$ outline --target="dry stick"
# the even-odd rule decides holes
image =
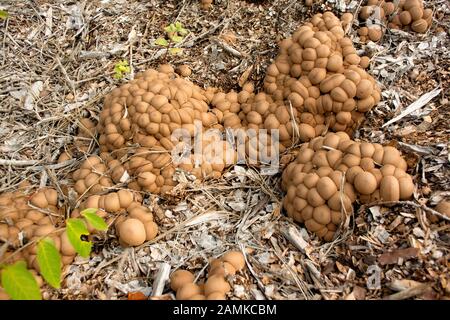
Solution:
[[[355,9],[353,13],[352,12],[353,16],[351,23],[350,22],[349,27],[346,31],[345,34],[347,35],[352,29],[353,24],[355,20],[358,16],[359,15],[358,12],[362,4],[363,0],[360,0],[357,7]]]
[[[46,169],[50,169],[48,170],[54,169],[52,170],[59,169],[69,166],[73,164],[78,160],[74,159],[71,159],[63,162],[54,164],[46,165],[36,166],[29,168],[29,170],[36,171],[40,171]]]
[[[218,29],[220,28],[223,24],[225,28],[234,18],[241,10],[241,8],[238,8],[230,18],[225,19],[218,24],[214,27],[208,30],[191,40],[191,41],[195,43],[197,41],[210,34],[214,32]]]
[[[293,129],[292,144],[293,146],[297,144],[300,140],[300,137],[299,128],[295,119],[293,111],[293,107],[291,102],[292,101],[288,99],[289,105],[289,110],[290,116],[292,120],[291,120],[293,124]],[[298,137],[298,139],[295,138]]]
[[[304,254],[308,256],[311,260],[311,258],[309,255],[310,251],[312,251],[312,247],[308,242],[304,240],[301,234],[296,227],[290,225],[288,226],[284,226],[280,228],[280,231],[282,235],[298,249]]]
[[[188,225],[188,223],[195,219],[197,219],[201,215],[197,215],[192,217],[181,222],[170,229],[159,235],[153,239],[148,241],[137,247],[134,247],[135,250],[138,250],[148,246],[156,242],[161,239],[165,238],[168,235]]]
[[[141,272],[142,274],[146,274],[145,273],[142,267],[141,268],[141,264],[138,264],[136,261],[135,252],[134,250],[130,250],[129,260],[129,264],[133,267],[133,271],[134,273],[138,273]]]
[[[306,266],[313,281],[315,286],[320,292],[324,298],[324,299],[329,300],[329,298],[327,294],[326,293],[325,287],[322,280],[323,277],[319,270],[316,267],[312,261],[308,259],[305,259],[304,263]]]
[[[410,298],[419,295],[423,293],[429,288],[429,284],[421,284],[416,286],[402,291],[388,296],[383,298],[385,300],[402,300]]]
[[[7,53],[5,49],[6,45],[6,37],[8,33],[9,18],[6,19],[4,35],[3,40],[2,46],[3,58],[2,66],[4,66],[6,62],[6,57]]]
[[[108,261],[104,260],[102,260],[98,266],[96,268],[92,277],[95,278],[101,270],[102,269],[112,264],[121,259],[122,254],[115,257]]]
[[[74,97],[76,97],[76,92],[75,88],[74,81],[70,79],[66,70],[62,64],[59,58],[60,57],[56,57],[56,59],[57,63],[61,70],[66,80],[66,81],[69,85],[69,86],[73,92]]]
[[[354,227],[354,222],[350,231],[348,227],[350,222],[351,218],[350,216],[354,214],[352,206],[351,215],[347,213],[347,210],[345,209],[343,197],[345,195],[344,191],[345,179],[345,171],[342,175],[340,183],[340,191],[339,189],[340,194],[341,214],[342,220],[338,228],[335,233],[335,237],[331,243],[322,245],[321,247],[328,246],[324,254],[324,258],[326,258],[328,254],[331,250],[333,246],[342,242],[346,239],[353,233]]]
[[[247,258],[247,256],[245,252],[245,248],[243,244],[239,242],[239,246],[244,257],[244,259],[249,270],[252,275],[255,279],[260,290],[266,298],[268,300],[273,300],[268,296],[266,295],[265,291],[265,287],[264,285],[258,277],[256,273],[253,269]]]
[[[447,216],[435,210],[430,208],[425,205],[418,204],[412,201],[377,201],[368,204],[362,205],[359,210],[359,213],[361,213],[367,209],[374,206],[393,205],[410,205],[424,210],[432,214],[436,215],[445,220],[450,221],[450,217]]]
[[[0,159],[0,165],[11,166],[17,166],[15,167],[22,166],[32,166],[40,162],[37,160],[24,160],[6,159]]]
[[[171,267],[168,263],[164,262],[163,262],[160,267],[155,279],[153,283],[153,289],[151,295],[152,296],[158,296],[162,295],[164,288],[166,283],[169,278]]]
[[[238,58],[242,58],[243,56],[243,54],[237,50],[226,44],[222,42],[217,39],[212,39],[213,42],[217,44],[225,50],[225,51]]]
[[[240,234],[240,232],[247,229],[246,227],[244,230],[245,224],[245,223],[250,215],[253,213],[256,214],[261,210],[262,210],[267,203],[269,199],[267,197],[263,200],[262,200],[255,206],[251,209],[246,212],[241,220],[237,231],[236,234]]]

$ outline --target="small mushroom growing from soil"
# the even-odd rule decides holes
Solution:
[[[245,266],[245,261],[244,257],[242,253],[238,251],[229,251],[222,256],[222,261],[227,262],[233,266],[236,271],[238,271],[242,270]]]
[[[231,289],[230,285],[229,284],[225,279],[225,278],[219,275],[213,275],[209,277],[205,284],[205,293],[206,297],[215,292],[219,292],[224,294],[228,293]]]
[[[190,76],[192,72],[188,65],[181,65],[176,68],[176,72],[183,77],[188,77]]]
[[[200,286],[196,284],[192,283],[188,282],[190,283],[186,283],[179,288],[176,293],[176,299],[179,300],[190,300],[191,298],[202,294],[202,291]]]
[[[435,208],[436,211],[450,218],[450,201],[443,200],[437,204]]]
[[[202,9],[208,9],[212,6],[213,0],[201,0],[201,5]]]
[[[188,283],[193,283],[195,278],[193,274],[190,272],[186,270],[178,270],[174,272],[173,272],[171,276],[170,277],[170,285],[172,289],[172,290],[177,291],[183,286]]]
[[[140,220],[132,218],[128,218],[119,225],[119,236],[122,241],[127,244],[131,246],[138,246],[144,243],[146,239],[146,233],[144,224]]]

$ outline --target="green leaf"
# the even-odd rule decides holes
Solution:
[[[182,48],[171,48],[170,47],[169,52],[174,55],[181,54],[183,50]]]
[[[166,33],[175,32],[177,31],[176,27],[172,22],[170,25],[164,28],[164,30]]]
[[[81,214],[93,228],[97,229],[95,230],[106,231],[108,228],[108,226],[104,220],[96,214],[96,213],[98,209],[93,208],[89,208],[82,211]]]
[[[128,73],[132,70],[131,69],[128,64],[128,61],[124,60],[115,64],[114,69],[115,75],[114,73],[114,78],[119,79],[121,79],[122,78],[124,73]]]
[[[168,46],[168,41],[166,39],[162,38],[157,38],[159,39],[156,39],[154,43],[156,44],[154,45],[158,45],[163,46],[165,47]]]
[[[32,273],[28,270],[24,261],[19,261],[12,265],[5,266],[1,274],[1,282],[4,289],[11,299],[16,300],[40,300],[42,299],[40,290],[39,286],[34,277]]]
[[[188,29],[187,31],[180,22],[176,22],[175,24],[176,32],[183,36],[187,34],[188,33]]]
[[[40,273],[44,278],[52,287],[56,288],[60,288],[61,282],[61,256],[52,239],[48,238],[45,238],[38,242],[37,251],[37,259],[40,269]]]
[[[186,36],[184,35],[188,34],[189,31],[183,28],[184,29],[179,30],[178,33],[183,36]]]
[[[81,240],[81,236],[86,235],[90,235],[87,229],[86,224],[83,220],[74,218],[69,218],[66,223],[66,229],[68,238],[70,242],[78,254],[84,258],[89,257],[92,247],[92,242],[86,241]]]
[[[183,37],[175,35],[171,37],[171,38],[174,43],[178,43],[182,41]]]
[[[130,72],[131,69],[130,68],[128,64],[128,61],[124,60],[115,64],[115,71],[118,72]]]
[[[0,19],[6,20],[9,16],[9,13],[7,11],[1,10],[0,11]]]

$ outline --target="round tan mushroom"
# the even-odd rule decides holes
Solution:
[[[195,278],[193,274],[190,272],[186,270],[178,270],[174,272],[173,272],[171,276],[170,277],[170,285],[172,289],[172,290],[177,291],[184,285],[188,283],[193,283]]]
[[[140,245],[145,242],[146,238],[146,233],[144,225],[140,220],[132,218],[128,218],[119,225],[119,230],[118,230],[120,238],[126,243],[131,246],[136,246]]]

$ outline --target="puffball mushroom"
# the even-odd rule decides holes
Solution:
[[[205,284],[205,295],[208,296],[212,293],[215,292],[221,292],[225,294],[231,290],[231,288],[229,284],[225,279],[225,278],[219,275],[213,275],[209,277]]]
[[[120,243],[127,246],[137,246],[156,237],[158,229],[151,212],[141,204],[142,198],[138,194],[167,194],[176,184],[172,177],[177,169],[187,171],[199,179],[220,177],[227,166],[237,162],[237,155],[220,155],[218,163],[204,163],[197,168],[193,159],[177,165],[170,156],[176,145],[170,138],[176,130],[185,129],[192,138],[196,132],[195,122],[200,121],[202,130],[213,128],[223,132],[227,129],[268,129],[268,134],[247,140],[246,150],[248,154],[262,147],[272,151],[271,130],[279,130],[280,152],[291,146],[294,137],[308,143],[302,146],[297,159],[289,164],[283,172],[282,185],[287,194],[282,202],[290,218],[306,225],[307,229],[328,241],[333,239],[335,232],[355,201],[368,202],[379,199],[392,201],[409,198],[414,190],[412,179],[406,172],[406,163],[395,148],[352,141],[349,136],[362,120],[365,112],[374,107],[382,98],[375,80],[364,70],[368,65],[368,58],[359,56],[343,28],[349,26],[353,18],[351,14],[344,14],[341,21],[331,12],[313,15],[310,21],[297,29],[291,37],[281,41],[279,53],[268,69],[259,93],[251,83],[244,84],[241,91],[222,92],[216,88],[203,89],[184,78],[191,74],[189,67],[182,65],[175,70],[183,77],[176,76],[173,66],[166,65],[137,74],[133,80],[111,91],[105,98],[98,124],[87,118],[80,120],[78,136],[92,139],[98,131],[99,155],[90,155],[72,175],[75,190],[83,201],[82,206],[71,213],[72,217],[79,216],[81,209],[89,207],[101,209],[102,214],[117,213],[116,227]],[[0,205],[9,207],[1,213],[0,218],[12,220],[13,225],[0,224],[0,238],[9,240],[16,247],[19,243],[18,234],[22,231],[26,239],[50,234],[61,253],[63,264],[70,264],[76,254],[65,233],[57,233],[49,217],[28,205],[59,213],[57,191],[46,188],[35,193],[29,199],[22,195],[19,199],[0,195]],[[212,264],[204,287],[192,283],[194,276],[181,272],[172,274],[171,284],[179,299],[222,299],[231,288],[227,280],[245,267],[245,259],[240,251],[229,251]],[[411,29],[418,32],[425,32],[431,23],[432,13],[429,9],[424,10],[422,0],[412,0],[400,5],[400,15],[390,23],[402,25],[408,23]],[[375,6],[379,7],[382,20],[387,12],[393,13],[392,6],[374,0],[360,12],[369,18]],[[364,27],[357,34],[377,42],[383,33],[377,27]],[[26,253],[29,265],[37,268],[35,247],[30,246]],[[87,152],[89,147],[85,144],[74,143],[79,150]],[[113,185],[131,189],[111,192]],[[205,147],[215,142],[205,137],[202,143]],[[73,150],[61,155],[62,160],[67,159]],[[212,0],[202,0],[203,5],[210,6]],[[326,130],[338,132],[323,136]],[[221,146],[224,151],[228,147],[225,141]]]
[[[231,290],[231,284],[226,280],[231,280],[237,270],[242,270],[245,266],[243,254],[238,251],[228,251],[219,258],[211,260],[206,282],[198,284],[193,283],[194,279],[194,275],[190,272],[186,270],[176,270],[170,277],[170,283],[171,287],[176,293],[177,300],[183,299],[192,300],[226,300],[226,293]]]
[[[197,295],[203,294],[202,293],[201,289],[197,284],[191,283],[186,283],[183,285],[177,290],[176,295],[176,299],[179,300],[187,300]]]
[[[132,218],[128,218],[122,222],[119,226],[119,235],[122,240],[127,244],[131,246],[138,246],[144,243],[146,239],[146,233],[144,225],[140,220]]]
[[[223,262],[221,261],[220,265],[215,267],[212,267],[209,272],[210,275],[216,274],[224,277],[228,275],[234,275],[236,272],[236,268],[231,264],[227,262]]]
[[[435,208],[435,210],[444,215],[450,218],[450,201],[443,200],[437,204]]]
[[[170,277],[170,285],[172,289],[172,290],[176,291],[180,288],[185,284],[194,282],[194,275],[190,272],[186,270],[178,270],[174,272],[173,272],[171,276]]]
[[[244,257],[242,253],[238,251],[229,251],[222,256],[222,260],[229,263],[234,267],[236,271],[238,271],[242,270],[245,266],[245,261]]]
[[[208,9],[212,6],[213,0],[201,0],[201,5],[202,9]]]
[[[183,77],[188,77],[190,76],[192,72],[188,65],[181,65],[176,68],[176,72]]]

